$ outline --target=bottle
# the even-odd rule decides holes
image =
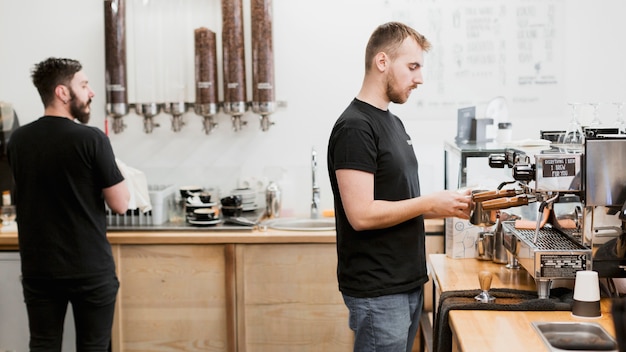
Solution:
[[[281,208],[281,193],[280,189],[276,183],[270,182],[266,189],[266,217],[271,218],[279,217]]]

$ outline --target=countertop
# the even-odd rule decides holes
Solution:
[[[602,299],[601,304],[602,316],[598,318],[576,318],[568,311],[506,311],[452,310],[449,314],[450,326],[455,337],[458,350],[463,351],[549,351],[531,323],[537,321],[576,322],[595,322],[601,325],[610,335],[615,336],[615,332],[610,311],[610,299]],[[472,290],[479,289],[478,272],[485,270],[492,272],[492,288],[508,288],[524,290],[536,290],[534,279],[522,268],[515,270],[508,269],[502,264],[497,264],[490,261],[483,261],[472,258],[460,259],[449,258],[442,254],[430,254],[428,262],[431,274],[439,292],[455,290]]]
[[[213,244],[236,243],[336,243],[336,231],[280,231],[269,228],[265,230],[256,227],[252,228],[238,226],[230,227],[228,231],[218,230],[210,226],[204,227],[186,226],[172,226],[167,224],[150,228],[144,227],[138,229],[130,227],[125,227],[120,229],[108,230],[107,235],[111,244]],[[18,241],[16,232],[0,232],[0,250],[16,250]],[[443,234],[443,220],[430,220],[425,221],[427,234]]]
[[[550,351],[532,325],[532,322],[594,322],[602,326],[611,336],[615,337],[615,331],[610,310],[610,302],[602,302],[602,317],[593,319],[573,317],[570,311],[541,312],[533,311],[516,312],[512,311],[474,311],[452,310],[449,314],[451,328],[455,336],[459,351],[467,351],[496,352],[505,351],[509,352]]]
[[[531,291],[536,290],[535,282],[531,275],[523,268],[514,270],[508,269],[502,264],[497,264],[492,261],[479,260],[474,258],[454,259],[448,257],[444,254],[430,254],[428,260],[428,265],[437,286],[441,292],[459,290],[468,290],[479,289],[478,272],[485,270],[492,273],[491,288],[508,288]]]

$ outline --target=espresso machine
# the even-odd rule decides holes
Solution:
[[[588,136],[583,145],[571,146],[563,145],[537,149],[507,148],[504,153],[489,155],[489,165],[495,168],[510,167],[514,181],[501,184],[495,194],[505,195],[481,202],[482,209],[503,211],[511,207],[512,214],[515,207],[532,207],[538,212],[532,222],[516,219],[502,222],[503,244],[513,261],[525,268],[536,281],[539,298],[548,298],[552,284],[555,280],[574,280],[578,270],[595,270],[601,278],[617,278],[626,277],[626,233],[624,223],[626,219],[626,173],[622,164],[626,159],[626,135],[595,135]]]

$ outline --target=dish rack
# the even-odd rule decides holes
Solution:
[[[153,209],[145,213],[137,209],[130,209],[124,214],[114,214],[107,206],[107,226],[133,226],[156,225],[160,225],[169,221],[169,211],[170,205],[175,201],[176,187],[173,185],[149,185],[148,188],[150,200]]]

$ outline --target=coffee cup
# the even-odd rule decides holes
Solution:
[[[242,201],[242,197],[239,195],[233,195],[222,198],[221,198],[220,202],[223,207],[238,207],[242,206],[243,202]]]
[[[194,210],[193,212],[194,216],[197,221],[207,221],[214,220],[218,218],[218,209],[213,207],[209,208],[199,208]]]
[[[573,316],[592,318],[601,316],[600,305],[600,294],[598,272],[587,270],[576,271],[576,276],[574,290],[572,312]]]
[[[203,190],[201,186],[189,185],[185,186],[181,186],[179,189],[179,193],[180,191],[181,198],[185,199],[191,196],[193,196],[199,193]]]
[[[210,203],[211,201],[212,195],[211,193],[206,191],[203,191],[197,194],[201,202],[204,203]]]

